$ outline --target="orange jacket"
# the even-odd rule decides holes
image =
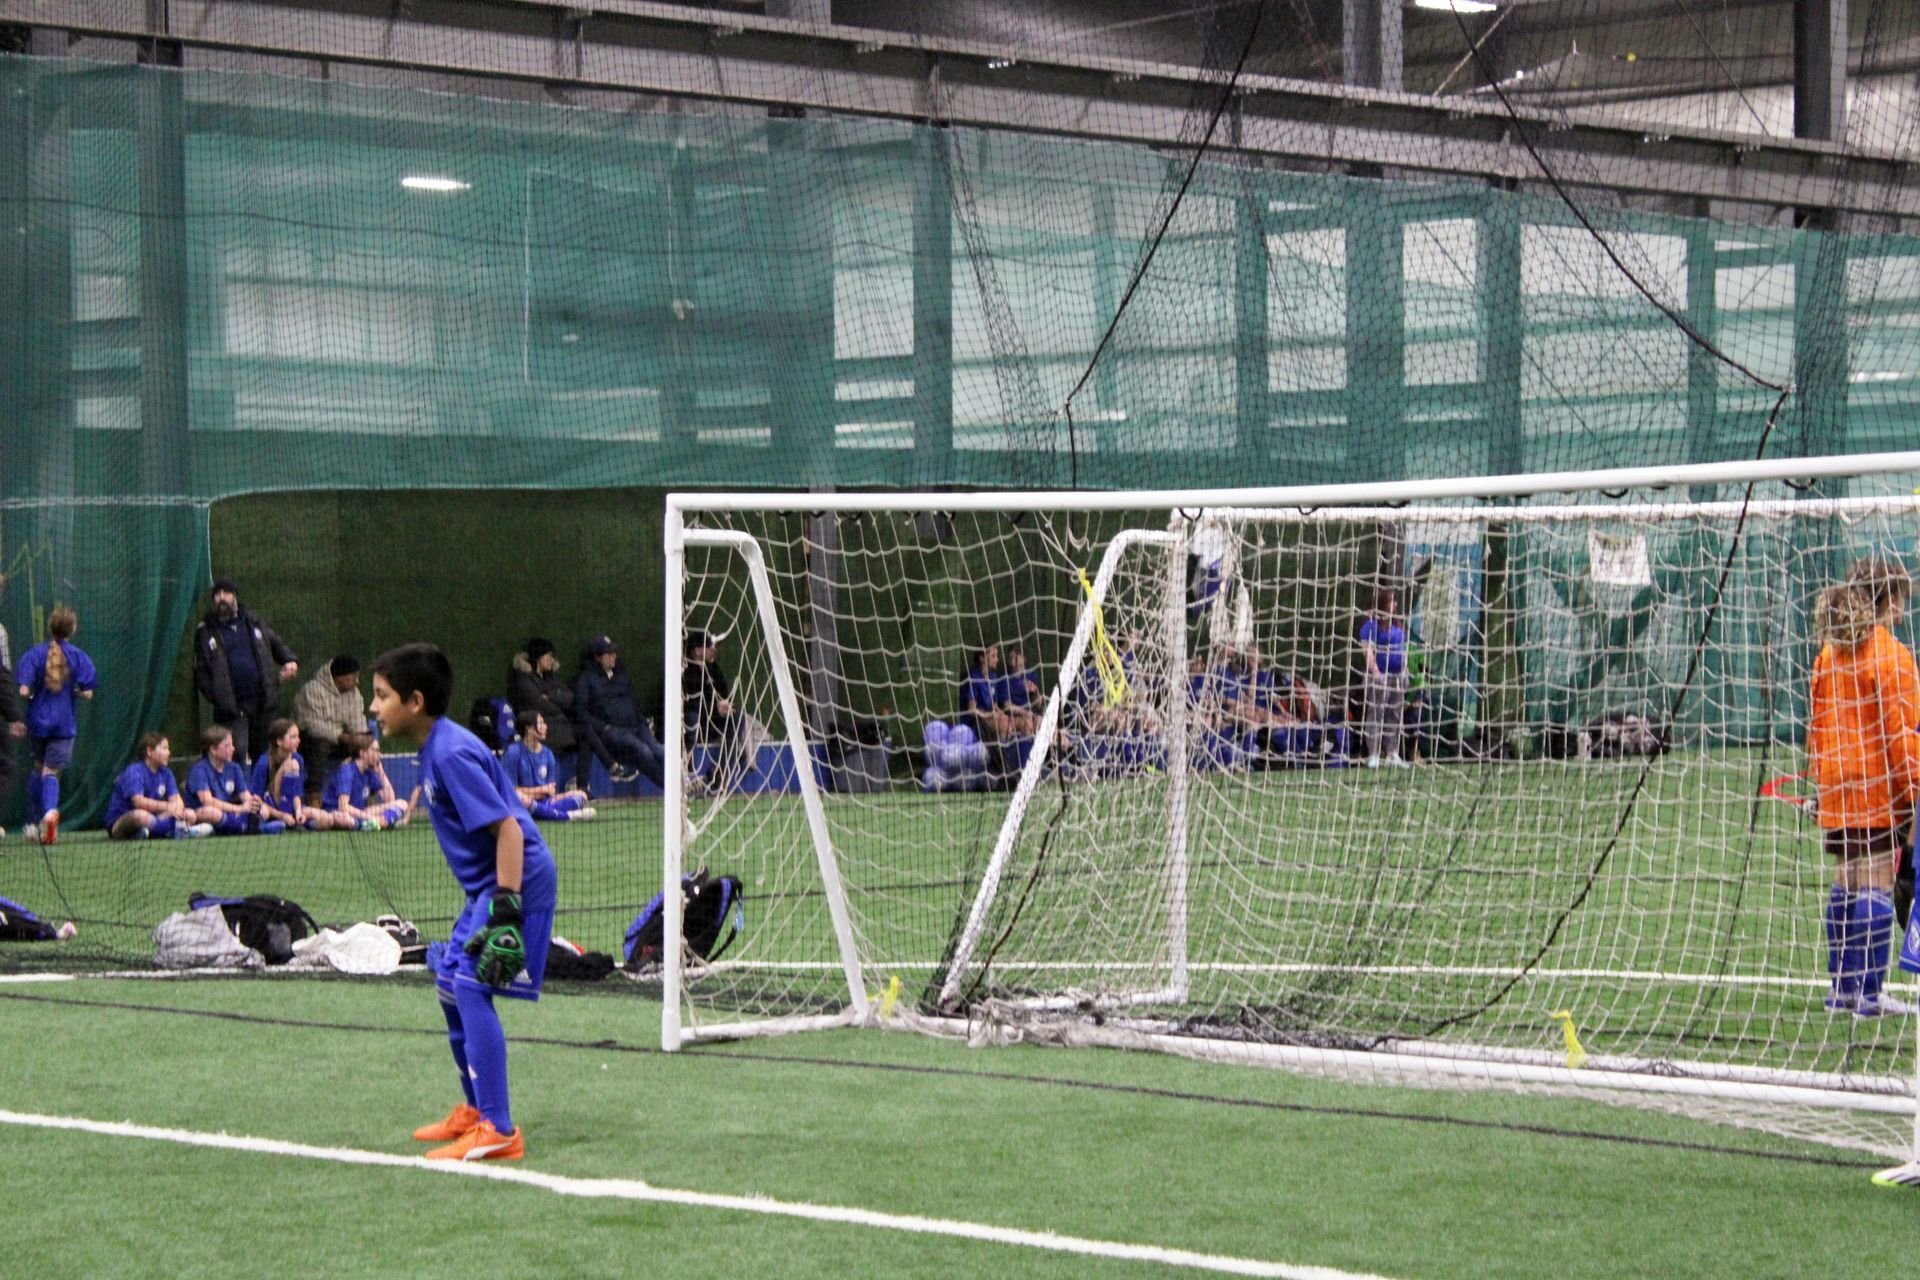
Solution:
[[[1913,809],[1916,792],[1920,792],[1920,743],[1914,732],[1920,725],[1920,679],[1912,653],[1883,626],[1875,626],[1862,642],[1849,648],[1828,643],[1816,659],[1811,676],[1809,722],[1806,743],[1812,776],[1818,788],[1818,820],[1822,828],[1883,828],[1896,825]]]

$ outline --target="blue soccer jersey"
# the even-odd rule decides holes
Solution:
[[[266,753],[256,757],[250,779],[250,791],[268,800],[281,810],[291,812],[294,804],[303,794],[305,774],[305,762],[299,752],[291,754],[282,772],[280,789],[277,796],[272,795],[270,788],[272,765]]]
[[[516,741],[507,747],[502,760],[502,765],[511,782],[517,787],[533,788],[545,786],[555,781],[557,767],[554,755],[544,744],[530,751],[522,741]]]
[[[982,713],[993,710],[998,704],[999,680],[977,668],[970,670],[962,686],[963,709],[970,712]]]
[[[30,735],[44,739],[73,738],[77,732],[77,697],[80,692],[94,690],[97,685],[97,672],[89,656],[69,642],[62,645],[69,667],[69,675],[59,691],[46,688],[45,668],[49,645],[43,642],[28,650],[21,660],[16,673],[18,685],[29,690],[25,719]]]
[[[239,803],[249,790],[242,766],[232,760],[223,767],[217,766],[204,755],[190,769],[185,793],[197,802],[202,791],[209,792],[213,799],[229,803]]]
[[[1370,617],[1362,623],[1358,633],[1358,641],[1374,645],[1376,663],[1383,674],[1402,674],[1406,665],[1406,631],[1397,623],[1383,622]]]
[[[118,776],[106,810],[105,824],[109,829],[123,816],[134,808],[133,799],[137,796],[145,796],[151,800],[166,801],[178,795],[178,788],[169,768],[149,769],[143,761],[136,761],[128,765]]]
[[[356,761],[350,759],[343,762],[328,779],[323,792],[323,808],[334,811],[343,797],[352,808],[364,810],[378,800],[378,771],[362,771]]]
[[[521,829],[524,847],[521,895],[526,911],[551,911],[556,901],[557,875],[553,858],[500,760],[468,730],[444,717],[437,719],[420,748],[418,759],[423,800],[444,856],[457,882],[470,898],[490,896],[496,886],[496,838],[492,827],[504,820],[514,820]]]

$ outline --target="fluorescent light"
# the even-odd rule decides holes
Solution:
[[[1497,5],[1486,0],[1413,0],[1414,8],[1469,14],[1485,13],[1496,9]]]
[[[402,187],[410,190],[447,193],[469,190],[472,184],[452,178],[430,176],[410,175],[402,178],[401,183]]]
[[[1014,65],[1014,60],[1007,58],[995,58],[987,62],[987,68],[993,70],[1005,69]]]

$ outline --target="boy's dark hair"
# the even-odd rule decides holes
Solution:
[[[450,701],[452,685],[452,671],[449,661],[437,646],[425,643],[412,643],[382,653],[375,661],[374,670],[403,702],[417,691],[422,695],[424,714],[439,718],[445,715]]]
[[[159,731],[148,731],[140,736],[136,744],[135,760],[143,761],[148,753],[157,746],[166,741],[167,735]]]
[[[207,754],[217,747],[220,743],[232,737],[232,730],[226,726],[216,724],[208,727],[201,733],[202,755]]]
[[[338,741],[342,749],[346,750],[348,758],[353,758],[375,744],[375,740],[370,734],[355,732],[348,732],[341,735]]]

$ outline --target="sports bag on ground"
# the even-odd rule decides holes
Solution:
[[[704,868],[682,879],[683,907],[683,936],[687,948],[695,957],[710,961],[717,959],[745,927],[742,883],[735,875],[713,876]],[[660,966],[664,941],[664,894],[657,894],[642,910],[626,931],[624,949],[627,969],[633,972]]]
[[[229,927],[242,944],[261,953],[269,965],[284,965],[293,958],[293,943],[319,931],[313,917],[297,904],[275,895],[252,895],[244,897],[223,897],[196,892],[189,899],[189,911],[211,906],[219,907]]]
[[[0,941],[51,941],[57,938],[57,930],[26,907],[4,898],[0,898]]]

